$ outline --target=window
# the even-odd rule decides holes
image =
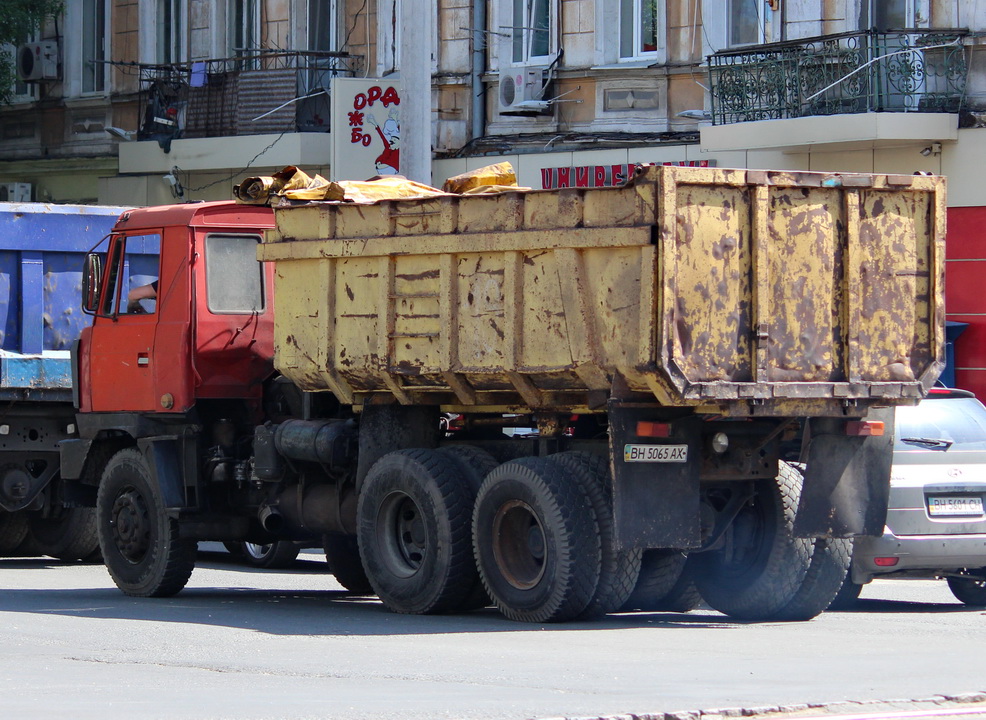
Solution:
[[[183,62],[182,51],[183,25],[182,0],[157,0],[157,15],[156,19],[157,39],[157,62],[161,64],[170,64]]]
[[[513,0],[513,17],[511,30],[512,46],[512,58],[515,63],[523,63],[535,58],[545,58],[552,52],[552,0]]]
[[[107,13],[106,0],[83,0],[81,34],[82,46],[81,81],[81,90],[83,94],[103,93],[106,89],[106,63]]]
[[[730,0],[728,12],[728,45],[733,46],[742,45],[757,44],[764,41],[762,10],[763,4],[762,0]]]
[[[884,32],[891,29],[915,28],[915,0],[861,0],[860,7],[860,19],[859,28],[865,30],[875,27],[879,31]]]
[[[259,38],[259,20],[260,16],[257,0],[232,0],[229,18],[231,56],[248,57],[256,54],[260,47]]]
[[[217,235],[207,236],[205,243],[206,274],[208,307],[210,312],[217,314],[247,314],[264,311],[262,264],[257,260],[257,246],[261,240],[257,235]]]
[[[620,58],[631,58],[656,53],[659,45],[659,18],[657,0],[621,0],[620,11]]]
[[[337,49],[336,11],[334,0],[308,0],[308,49],[312,51],[333,51]]]

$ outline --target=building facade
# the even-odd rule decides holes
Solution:
[[[986,202],[978,179],[986,157],[986,3],[971,0],[362,0],[67,0],[64,14],[13,51],[21,74],[13,103],[0,109],[0,193],[34,200],[135,205],[228,198],[232,184],[291,164],[338,179],[369,176],[350,162],[344,150],[361,142],[374,153],[378,172],[394,166],[399,150],[429,145],[433,180],[504,159],[513,162],[520,184],[536,188],[619,183],[635,162],[668,162],[771,169],[946,174],[949,180],[947,317],[969,325],[956,343],[956,383],[986,396],[986,306],[975,280],[986,259],[980,228],[986,226]],[[425,102],[431,122],[417,137],[400,137],[396,103],[371,127],[342,96],[340,80],[361,80],[384,89],[409,80],[422,72],[432,91],[403,98],[404,107]],[[400,58],[406,43],[426,43],[425,62],[402,68]]]

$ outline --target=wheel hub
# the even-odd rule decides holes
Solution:
[[[132,563],[140,562],[146,554],[150,545],[151,524],[146,502],[139,492],[131,488],[121,493],[114,502],[111,514],[111,526],[114,532],[114,538],[117,548],[125,559]]]
[[[394,492],[380,506],[380,521],[378,525],[378,535],[385,559],[391,571],[403,577],[409,577],[418,571],[427,556],[428,534],[421,511],[413,498],[403,492]]]
[[[515,588],[522,590],[528,590],[536,586],[544,576],[547,544],[544,529],[538,516],[531,506],[521,500],[512,500],[502,505],[497,511],[493,521],[493,554],[498,570],[506,581]]]

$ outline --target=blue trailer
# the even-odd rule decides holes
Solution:
[[[92,508],[84,506],[89,499],[76,497],[61,483],[58,470],[58,442],[77,436],[72,395],[72,346],[92,319],[81,311],[81,280],[84,255],[108,235],[117,219],[128,208],[27,203],[0,203],[0,440],[0,555],[42,554],[68,560],[82,559],[99,554]]]

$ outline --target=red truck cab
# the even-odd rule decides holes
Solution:
[[[265,229],[273,227],[273,212],[268,208],[217,202],[145,208],[123,213],[110,236],[106,254],[88,263],[84,280],[84,309],[95,316],[93,326],[83,331],[78,350],[78,403],[81,413],[186,413],[201,399],[260,399],[263,381],[273,373],[273,321],[272,268],[257,261],[256,250]],[[128,308],[127,296],[130,289],[156,281],[156,298]],[[159,248],[158,267],[137,267],[135,249],[145,252],[156,243]]]

